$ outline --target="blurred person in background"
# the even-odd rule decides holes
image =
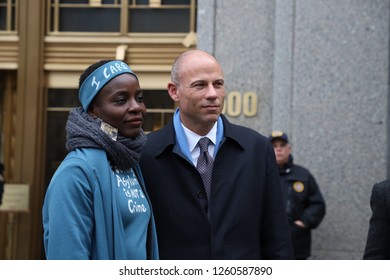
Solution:
[[[370,200],[370,205],[372,213],[369,223],[369,228],[363,259],[368,260],[390,260],[390,180],[385,180],[375,184],[372,188]]]
[[[295,259],[300,260],[304,260],[309,258],[311,254],[311,231],[319,226],[325,215],[326,209],[326,205],[318,185],[315,179],[308,169],[298,165],[294,164],[291,152],[291,148],[287,134],[281,131],[273,131],[269,137],[274,149],[282,185],[282,189],[286,198],[286,209],[289,220],[291,236],[293,245]]]

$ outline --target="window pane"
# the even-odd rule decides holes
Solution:
[[[163,5],[190,5],[191,0],[162,0],[161,3]],[[139,5],[147,5],[149,4],[149,0],[136,0],[136,4]]]
[[[78,96],[78,90],[74,89],[50,89],[48,93],[48,107],[79,107],[82,105],[79,103]]]
[[[60,0],[60,4],[89,4],[89,1],[91,0]],[[119,3],[122,1],[120,0],[102,0],[102,4],[114,4]],[[56,2],[54,1],[56,0],[52,0],[52,3]]]
[[[192,0],[162,0],[162,5],[189,5],[191,1]]]
[[[123,7],[120,0],[102,0],[102,5],[98,7],[89,6],[90,0],[61,0],[58,2],[55,0],[51,0],[50,11],[50,30],[54,32],[92,32],[129,33],[133,32],[144,33],[187,33],[197,24],[189,21],[196,20],[191,16],[192,0],[162,0],[160,8],[149,7],[150,0],[129,0],[127,7]],[[122,7],[128,9],[128,18],[121,18],[121,11]]]
[[[173,101],[166,90],[143,90],[144,96],[144,104],[145,102],[147,112],[143,127],[146,132],[152,131],[160,128],[170,120],[173,116],[175,105]]]
[[[108,9],[90,8],[86,9],[78,8],[61,8],[60,11],[60,31],[65,32],[108,32],[120,32],[120,9]]]
[[[0,7],[0,30],[6,30],[6,8]]]
[[[130,10],[129,21],[129,32],[173,32],[186,33],[190,31],[189,28],[190,9],[170,9],[166,10],[156,9],[138,9],[136,10]]]
[[[60,0],[60,4],[88,4],[89,2],[89,0]],[[52,0],[52,3],[56,2],[54,1],[56,0]]]
[[[16,11],[15,4],[15,0],[12,0],[9,4],[7,0],[0,0],[0,31],[15,31],[15,14],[16,16],[15,9]],[[11,7],[10,12],[8,15],[7,12],[8,8],[6,7]],[[10,24],[8,27],[7,24],[8,20],[10,20]]]
[[[67,151],[65,147],[66,135],[65,127],[69,112],[65,112],[48,112],[47,119],[47,128],[46,151],[46,187],[57,168],[66,155]]]

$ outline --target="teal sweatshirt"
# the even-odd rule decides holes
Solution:
[[[42,213],[44,233],[44,246],[47,259],[94,259],[99,260],[122,259],[158,259],[158,250],[155,226],[152,208],[146,192],[141,172],[138,165],[128,172],[120,172],[112,170],[104,149],[82,148],[70,152],[56,171],[48,187],[45,198]]]

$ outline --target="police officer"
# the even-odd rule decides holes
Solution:
[[[289,220],[292,240],[293,244],[295,259],[307,259],[311,253],[311,230],[317,227],[320,223],[325,215],[326,207],[325,202],[315,179],[308,169],[293,163],[293,158],[291,154],[291,148],[287,134],[281,131],[273,131],[269,138],[273,145],[281,179],[282,188],[285,192],[286,198],[286,209]]]

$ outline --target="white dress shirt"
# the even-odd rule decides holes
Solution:
[[[198,141],[203,137],[207,137],[211,140],[212,144],[211,142],[208,147],[208,151],[211,157],[214,159],[214,152],[216,140],[217,128],[217,123],[216,121],[214,125],[212,128],[208,133],[207,135],[203,136],[201,136],[193,132],[187,128],[182,124],[181,124],[185,133],[188,143],[189,149],[191,153],[191,158],[194,165],[195,166],[197,165],[197,161],[200,153],[200,149],[198,145]]]

